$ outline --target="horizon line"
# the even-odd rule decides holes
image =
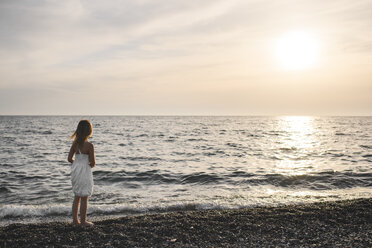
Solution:
[[[320,117],[372,117],[372,115],[317,115],[295,114],[251,114],[253,115],[248,114],[242,115],[244,114],[236,114],[238,115],[230,114],[0,114],[0,117],[47,117],[68,116],[73,117],[84,116],[119,117],[126,117],[124,116],[131,117],[274,117],[287,116]]]

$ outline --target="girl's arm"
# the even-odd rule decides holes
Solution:
[[[90,166],[92,169],[95,165],[95,158],[94,147],[92,143],[90,143],[89,156]]]
[[[68,157],[68,162],[73,163],[74,162],[73,157],[73,156],[75,152],[74,145],[72,145],[69,152]]]

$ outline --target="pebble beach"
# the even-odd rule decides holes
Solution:
[[[372,247],[372,198],[363,199],[335,201],[296,205],[287,205],[272,207],[258,207],[230,210],[211,210],[172,212],[164,214],[157,214],[130,216],[96,221],[95,226],[90,228],[77,226],[64,222],[56,222],[33,224],[12,224],[0,228],[0,247],[7,247]]]

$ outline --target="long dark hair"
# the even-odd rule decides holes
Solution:
[[[72,134],[70,138],[73,139],[74,139],[74,144],[78,145],[76,146],[81,148],[84,143],[92,134],[93,129],[91,124],[89,120],[81,120],[78,124],[76,131]]]

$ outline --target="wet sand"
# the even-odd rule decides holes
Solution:
[[[165,214],[156,214],[124,217],[94,222],[95,226],[91,228],[73,226],[69,223],[57,222],[37,224],[14,224],[0,228],[0,247],[372,247],[372,198],[366,199],[349,200],[297,205],[289,205],[277,207],[259,207],[234,210],[214,210],[173,212]]]

